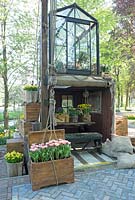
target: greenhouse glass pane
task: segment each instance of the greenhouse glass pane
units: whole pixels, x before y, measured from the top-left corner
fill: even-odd
[[[96,38],[96,25],[91,31],[91,72],[92,74],[96,74],[97,66],[97,53]]]

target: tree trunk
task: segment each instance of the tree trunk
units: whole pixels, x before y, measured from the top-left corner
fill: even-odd
[[[47,60],[48,54],[47,42],[48,34],[48,27],[47,23],[48,13],[48,0],[42,0],[42,56],[41,73],[41,125],[42,129],[46,128],[47,119],[48,115],[48,58]]]
[[[6,20],[4,20],[2,24],[1,22],[2,39],[2,47],[3,63],[2,61],[3,69],[2,76],[4,83],[4,96],[5,94],[4,101],[4,128],[7,129],[8,129],[8,111],[9,95],[8,86],[7,71],[7,61],[6,46]]]
[[[121,92],[120,96],[121,94],[120,99],[120,107],[123,107],[123,88],[121,86],[121,90],[120,94]]]
[[[4,91],[5,95],[4,100],[4,128],[7,129],[8,129],[8,111],[9,97],[8,87],[7,83],[7,79],[5,77],[4,80]]]
[[[120,86],[119,83],[120,85],[119,80],[119,70],[118,68],[117,79],[117,106],[119,111],[120,109]]]
[[[125,110],[126,110],[128,106],[129,96],[129,88],[127,86],[126,93],[126,97]]]

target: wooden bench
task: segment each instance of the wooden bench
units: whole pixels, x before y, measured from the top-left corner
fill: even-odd
[[[82,150],[84,150],[89,147],[87,146],[91,143],[93,143],[95,148],[96,148],[99,153],[101,153],[102,145],[102,134],[101,134],[97,132],[83,132],[81,133],[77,133],[67,134],[66,133],[65,138],[71,142],[71,145],[74,150],[76,150],[76,145],[81,144],[83,144],[82,148],[81,146]]]

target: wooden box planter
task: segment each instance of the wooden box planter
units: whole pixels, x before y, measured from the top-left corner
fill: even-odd
[[[23,166],[23,162],[15,163],[7,163],[6,161],[7,171],[8,177],[17,176],[22,176]]]
[[[26,103],[37,102],[38,98],[38,91],[29,91],[25,90],[25,101]]]
[[[30,165],[30,176],[32,187],[33,190],[37,190],[41,188],[46,186],[55,185],[63,183],[70,183],[74,182],[74,161],[72,157],[69,158],[56,160],[45,162],[37,163],[31,162]]]
[[[33,143],[37,143],[38,144],[43,142],[43,138],[44,140],[44,142],[48,142],[49,140],[49,139],[53,140],[51,139],[56,139],[56,136],[59,140],[59,138],[64,139],[65,137],[65,130],[63,129],[59,129],[55,130],[55,135],[53,131],[52,134],[53,135],[51,135],[51,131],[49,130],[45,131],[47,132],[43,131],[36,131],[30,132],[28,136],[28,142],[30,147]],[[51,138],[49,137],[51,136],[52,137]]]
[[[116,119],[116,135],[123,136],[127,136],[128,134],[128,120],[126,116],[117,116]]]
[[[30,104],[26,104],[24,108],[24,118],[25,120],[30,122],[34,121],[38,121],[40,112],[40,103],[28,103]]]

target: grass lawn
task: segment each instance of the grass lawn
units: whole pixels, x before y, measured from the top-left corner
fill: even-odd
[[[10,111],[9,114],[9,120],[20,119],[20,116],[24,113],[21,111]],[[2,122],[4,120],[3,115],[3,113],[0,113],[0,122]]]

